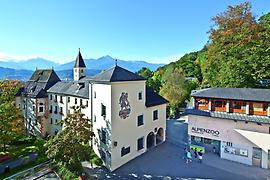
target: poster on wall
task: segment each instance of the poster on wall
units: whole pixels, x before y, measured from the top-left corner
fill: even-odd
[[[234,150],[236,149],[231,147],[225,146],[224,151],[225,153],[234,154],[235,154],[236,151]]]
[[[240,149],[240,155],[243,156],[248,156],[248,150],[242,149]]]
[[[224,148],[224,152],[227,153],[240,156],[244,156],[247,157],[248,155],[248,150],[246,149],[235,148],[233,147],[225,146]]]

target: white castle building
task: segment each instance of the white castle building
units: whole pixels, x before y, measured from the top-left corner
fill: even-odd
[[[17,94],[16,101],[17,106],[21,108],[25,119],[25,123],[26,127],[30,133],[43,136],[53,135],[60,131],[61,127],[58,122],[66,117],[72,111],[71,106],[85,105],[86,107],[83,112],[92,122],[95,135],[93,142],[93,148],[97,155],[101,157],[106,167],[112,171],[145,152],[150,148],[155,146],[165,141],[166,121],[166,105],[167,101],[146,86],[146,79],[117,65],[102,72],[92,77],[86,77],[86,66],[79,50],[73,71],[74,77],[74,81],[61,81],[53,70],[36,70],[23,89]]]

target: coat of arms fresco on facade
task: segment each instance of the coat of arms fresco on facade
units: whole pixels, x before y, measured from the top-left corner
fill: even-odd
[[[127,119],[125,118],[129,117],[129,115],[131,111],[130,102],[129,104],[128,97],[128,93],[124,92],[122,92],[120,97],[119,99],[119,103],[120,107],[119,116],[123,119]]]

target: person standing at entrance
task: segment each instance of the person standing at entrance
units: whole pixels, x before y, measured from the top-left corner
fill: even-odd
[[[213,146],[213,151],[214,155],[216,152],[216,148],[217,147]]]
[[[186,163],[192,162],[192,155],[190,151],[191,150],[188,150],[187,155]]]
[[[198,155],[199,163],[202,163],[203,154],[201,150],[198,152]]]
[[[195,148],[194,151],[194,155],[195,159],[197,159],[198,151],[197,153],[197,148]]]

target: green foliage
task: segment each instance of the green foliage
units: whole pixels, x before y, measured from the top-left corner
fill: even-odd
[[[142,77],[146,78],[147,79],[151,77],[153,72],[148,68],[144,67],[138,71],[137,74],[141,76]]]
[[[10,144],[15,138],[23,134],[24,131],[23,126],[23,120],[21,116],[20,110],[16,108],[15,103],[15,95],[20,87],[21,87],[21,85],[19,81],[13,81],[9,80],[11,81],[0,81],[0,144],[0,148],[4,148],[5,151],[6,149],[6,145]]]
[[[220,14],[213,18],[214,24],[213,28],[209,31],[210,35],[209,43],[207,47],[206,60],[202,67],[204,84],[209,84],[214,87],[218,86],[223,87],[256,87],[258,80],[265,78],[270,78],[270,74],[269,70],[270,64],[270,55],[269,42],[270,38],[269,33],[269,15],[266,15],[260,18],[260,23],[257,22],[251,12],[251,5],[247,2],[234,6],[229,6],[226,12]]]
[[[197,78],[200,83],[202,80],[202,75],[200,65],[200,63],[198,59],[198,56],[200,52],[192,52],[187,54],[186,54],[177,61],[175,63],[176,67],[183,69],[184,73],[185,73],[185,77],[192,77]]]
[[[169,100],[170,111],[170,115],[175,115],[178,108],[182,105],[189,95],[188,89],[188,85],[186,80],[185,79],[183,71],[180,69],[179,69],[171,67],[168,69],[167,69],[163,77],[164,85],[161,87],[160,94],[168,100]]]
[[[53,163],[55,163],[59,166],[63,166],[71,172],[79,175],[82,171],[82,167],[80,161],[85,160],[85,155],[90,152],[84,147],[88,145],[94,134],[91,130],[90,120],[86,118],[82,111],[82,107],[73,107],[74,111],[73,114],[69,114],[66,119],[64,119],[62,123],[64,127],[57,135],[51,138],[46,144],[47,149],[46,153],[49,159],[51,159]]]

